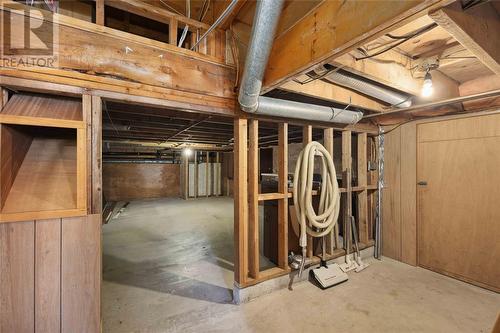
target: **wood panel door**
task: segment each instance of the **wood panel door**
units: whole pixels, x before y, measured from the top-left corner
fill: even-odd
[[[500,267],[499,263],[500,253],[500,135],[486,131],[482,137],[479,130],[472,133],[463,130],[459,124],[442,122],[439,127],[434,124],[419,124],[418,135],[417,177],[418,209],[418,262],[420,266],[496,291],[500,291]]]

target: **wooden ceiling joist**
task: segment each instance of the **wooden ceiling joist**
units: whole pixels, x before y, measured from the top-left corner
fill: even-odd
[[[267,92],[277,87],[289,79],[305,72],[320,64],[325,63],[348,52],[357,47],[366,43],[395,28],[395,26],[406,20],[426,13],[435,6],[450,3],[450,1],[429,0],[431,1],[325,1],[311,11],[296,24],[278,37],[275,41],[272,49],[263,83],[263,92]]]
[[[238,0],[237,4],[235,6],[231,12],[223,19],[219,25],[219,29],[220,28],[225,30],[228,29],[235,18],[244,5],[246,4],[247,0]],[[214,17],[219,17],[222,13],[229,5],[231,2],[231,0],[225,0],[219,1],[221,0],[217,1],[214,1],[214,5],[213,3],[215,13]]]
[[[190,26],[191,30],[196,28],[203,29],[208,29],[209,25],[187,17],[182,15],[177,14],[157,6],[149,4],[143,1],[133,0],[104,0],[105,5],[125,11],[134,14],[168,24],[173,20],[183,23]]]
[[[497,37],[500,30],[500,17],[494,6],[490,3],[486,3],[478,5],[466,10],[462,9],[460,2],[457,2],[429,14],[434,21],[447,31],[459,42],[473,54],[485,65],[496,74],[500,74],[500,39]]]
[[[384,109],[384,105],[372,99],[356,93],[340,86],[325,82],[321,80],[316,80],[303,84],[292,81],[287,82],[280,86],[281,90],[297,93],[303,95],[322,99],[345,105],[351,104],[351,106],[366,109],[375,112],[382,112]]]

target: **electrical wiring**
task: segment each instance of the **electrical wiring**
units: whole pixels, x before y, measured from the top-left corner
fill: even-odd
[[[166,7],[171,11],[176,13],[180,15],[184,15],[179,11],[177,10],[173,7],[168,4],[163,0],[160,0],[160,3],[164,5]]]
[[[432,23],[410,34],[405,35],[401,36],[393,36],[390,38],[394,38],[398,40],[398,41],[383,49],[372,54],[368,54],[362,49],[363,51],[366,55],[362,57],[356,57],[355,60],[357,61],[366,59],[374,57],[384,53],[404,43],[413,38],[431,30],[438,26],[437,25],[436,23]]]
[[[198,21],[202,22],[205,16],[208,12],[209,8],[210,8],[211,0],[205,0],[203,4],[201,11],[200,9],[200,14],[199,19]]]

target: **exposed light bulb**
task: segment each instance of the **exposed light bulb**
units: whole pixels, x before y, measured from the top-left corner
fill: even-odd
[[[190,157],[191,156],[193,152],[192,149],[189,148],[185,148],[183,151],[183,155],[187,157]]]
[[[432,76],[431,75],[428,71],[425,75],[422,87],[421,93],[422,97],[430,97],[432,94],[434,89],[433,88]]]

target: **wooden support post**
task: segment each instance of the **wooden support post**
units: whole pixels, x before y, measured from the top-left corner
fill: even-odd
[[[304,147],[309,143],[312,141],[312,127],[311,125],[307,125],[303,127],[303,147]],[[307,238],[307,257],[312,258],[313,254],[314,256],[313,250],[314,246],[313,245],[314,239],[313,237],[308,235]]]
[[[189,49],[194,45],[196,44],[197,39],[197,35],[195,31],[191,31],[190,38],[190,42],[188,47]],[[198,46],[193,50],[196,51],[198,50]]]
[[[198,45],[198,52],[204,54],[208,54],[207,47],[207,38],[204,38]],[[198,30],[200,36],[203,35],[204,31],[205,30],[199,29]]]
[[[194,198],[196,198],[198,197],[199,187],[199,183],[198,156],[198,152],[196,151],[194,151]]]
[[[3,107],[8,101],[8,90],[0,87],[0,112]]]
[[[248,162],[248,199],[249,204],[248,211],[249,245],[248,247],[249,253],[249,273],[250,277],[256,279],[259,275],[259,251],[259,219],[258,202],[259,190],[258,185],[259,165],[258,161],[259,157],[258,142],[258,120],[253,119],[249,121],[249,139]]]
[[[234,269],[234,278],[236,284],[243,285],[246,281],[248,270],[248,202],[247,179],[247,119],[238,118],[234,120],[234,240],[235,244]]]
[[[358,217],[358,233],[360,242],[367,244],[369,239],[368,230],[368,214],[367,173],[368,173],[367,166],[367,133],[359,133],[357,136],[357,186],[363,189],[357,193]]]
[[[278,201],[278,266],[283,269],[288,269],[288,189],[288,123],[280,123],[278,130],[278,192],[284,195],[284,197]]]
[[[208,54],[215,57],[216,55],[216,31],[212,31],[206,38],[207,38],[208,48]]]
[[[104,26],[105,24],[105,7],[104,0],[96,0],[96,24]]]
[[[209,153],[207,150],[206,155],[205,174],[205,196],[208,197],[209,197],[210,188],[209,183],[210,185],[209,178]]]
[[[352,246],[352,231],[350,218],[352,214],[352,186],[351,182],[352,172],[352,160],[351,137],[351,131],[342,131],[342,178],[343,176],[342,182],[343,186],[346,190],[345,197],[344,214],[343,218],[344,224],[344,242],[345,248],[351,252]]]
[[[339,237],[338,239],[339,232],[338,221],[330,234],[326,236],[326,249],[328,254],[332,255],[334,250],[339,248]],[[327,150],[333,158],[334,154],[334,133],[333,128],[328,128],[324,130],[324,135],[323,137],[324,141],[324,145]]]
[[[93,162],[92,155],[93,157],[92,144],[92,96],[85,93],[82,97],[82,103],[83,119],[85,123],[86,129],[86,147],[89,149],[86,149],[87,161],[87,174],[86,178],[87,188],[87,213],[92,215],[92,198],[93,194],[92,187],[92,173],[93,169],[92,166]]]
[[[92,214],[102,214],[102,148],[102,101],[100,96],[92,96],[92,211],[91,209]]]
[[[177,46],[178,28],[178,22],[177,20],[172,18],[169,23],[169,44]]]

